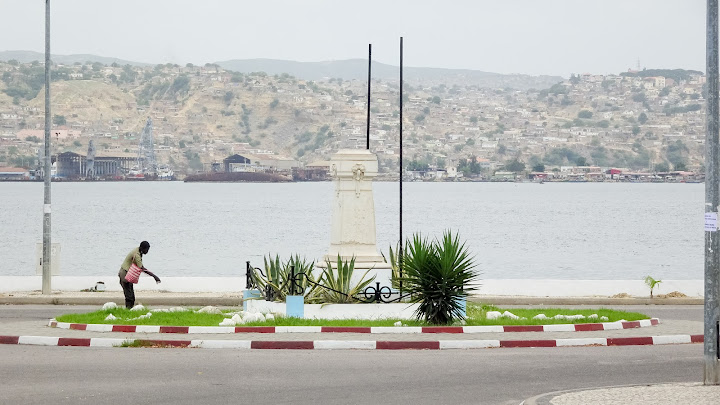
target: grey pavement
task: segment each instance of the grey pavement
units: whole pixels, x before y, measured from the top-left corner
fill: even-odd
[[[47,326],[49,319],[64,313],[85,312],[97,309],[98,304],[91,300],[84,299],[88,305],[0,305],[0,335],[19,336],[48,336],[86,338],[107,337],[126,339],[192,340],[198,339],[211,340],[264,340],[268,341],[367,340],[416,341],[454,340],[539,340],[601,337],[605,338],[618,337],[676,335],[697,335],[703,333],[703,305],[678,304],[674,305],[661,304],[657,305],[598,305],[579,298],[572,307],[577,308],[588,306],[601,307],[641,312],[661,319],[658,326],[619,330],[580,332],[524,332],[457,334],[382,334],[328,333],[276,333],[266,334],[254,333],[232,334],[180,334],[93,332],[51,328]],[[526,400],[524,405],[547,404],[559,405],[580,403],[593,404],[674,404],[678,403],[715,404],[720,396],[720,386],[710,387],[695,383],[678,383],[613,387],[602,387],[604,381],[597,381],[598,388],[546,393]],[[175,294],[160,296],[138,296],[139,300],[151,305],[179,305]],[[223,301],[214,301],[219,295],[177,294],[196,299],[199,306],[210,303],[218,305]],[[517,300],[504,307],[524,307],[561,306],[555,305],[522,304],[523,300]],[[102,303],[109,301],[119,302],[118,297],[95,293]],[[151,304],[147,298],[155,298],[159,304]],[[609,348],[598,347],[589,349],[601,351]],[[558,355],[567,348],[556,348]],[[694,345],[700,353],[703,345]]]
[[[603,387],[592,389],[576,390],[543,394],[524,401],[522,405],[564,405],[587,404],[619,405],[634,404],[674,405],[678,404],[711,405],[717,404],[720,397],[720,386],[706,386],[701,383],[667,383],[665,384],[652,384],[625,386]]]
[[[579,305],[607,306],[630,305],[703,305],[703,298],[681,298],[615,298],[598,296],[586,297],[546,297],[524,296],[491,296],[475,295],[470,298],[471,301],[487,303],[498,305]],[[121,291],[90,292],[70,291],[54,292],[50,294],[42,294],[38,291],[26,291],[23,292],[0,293],[0,304],[25,305],[39,304],[60,305],[100,305],[109,301],[120,302],[124,300]],[[195,305],[200,306],[211,305],[232,306],[242,304],[242,293],[202,293],[143,291],[139,289],[136,293],[137,301],[149,305]]]

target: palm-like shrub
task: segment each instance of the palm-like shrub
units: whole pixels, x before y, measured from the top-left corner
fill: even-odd
[[[350,261],[345,261],[338,255],[335,268],[330,260],[326,260],[326,266],[319,278],[319,284],[331,288],[332,290],[320,287],[317,288],[314,295],[308,300],[313,302],[332,303],[346,303],[357,302],[353,297],[363,291],[369,284],[375,280],[375,276],[368,279],[365,278],[370,270],[368,270],[363,274],[358,282],[353,284],[352,280],[352,276],[354,272],[355,260],[354,256]]]
[[[402,279],[404,290],[411,294],[411,302],[420,304],[416,314],[418,320],[422,319],[431,324],[449,324],[463,316],[461,301],[475,288],[468,285],[477,276],[473,269],[475,266],[464,244],[460,242],[458,236],[446,231],[443,235],[442,240],[430,242],[419,234],[415,234],[411,240],[406,243],[406,248],[403,254],[403,275]]]
[[[299,255],[291,256],[289,260],[285,262],[281,262],[278,255],[273,259],[271,256],[264,257],[265,275],[253,269],[251,274],[254,281],[261,291],[265,291],[269,287],[272,291],[274,301],[284,301],[287,295],[292,295],[290,291],[292,266],[294,266],[295,274],[304,273],[304,276],[295,278],[299,281],[297,284],[303,292],[303,295],[308,296],[314,295],[316,286],[307,280],[314,281],[312,273],[314,266],[314,262],[308,263],[304,258],[300,258]]]

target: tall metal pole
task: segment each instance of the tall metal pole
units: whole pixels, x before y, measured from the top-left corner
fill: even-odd
[[[719,142],[719,102],[718,83],[719,79],[718,52],[718,0],[707,0],[706,78],[707,83],[706,142],[705,219],[704,316],[704,385],[720,385],[720,372],[718,338],[720,314],[718,296],[720,292],[720,238],[717,231],[717,216],[720,209],[720,202],[719,183],[720,179]]]
[[[367,134],[366,149],[370,150],[369,149],[370,143],[370,104],[371,90],[371,60],[372,46],[373,45],[369,44],[368,70],[368,80],[367,111]]]
[[[50,132],[51,128],[50,93],[50,69],[51,65],[50,54],[50,0],[46,0],[45,20],[45,146],[44,185],[43,227],[43,252],[42,275],[42,294],[49,294],[51,290],[51,178]]]
[[[399,203],[399,240],[398,259],[399,275],[401,279],[403,276],[403,249],[404,245],[403,238],[403,185],[403,154],[402,150],[403,142],[403,37],[400,37],[400,81],[399,112],[399,117],[400,121],[399,126]],[[399,284],[400,295],[402,295],[402,280]]]

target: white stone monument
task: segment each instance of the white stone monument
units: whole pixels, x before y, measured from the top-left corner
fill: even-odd
[[[335,183],[335,189],[332,207],[331,241],[329,251],[322,260],[328,260],[334,265],[337,261],[338,254],[346,262],[355,256],[355,277],[362,275],[366,270],[371,269],[369,276],[377,275],[376,280],[381,282],[381,286],[389,285],[391,267],[378,252],[376,242],[376,229],[372,181],[378,172],[378,164],[377,157],[368,150],[356,149],[342,149],[332,156],[330,162],[330,173]]]

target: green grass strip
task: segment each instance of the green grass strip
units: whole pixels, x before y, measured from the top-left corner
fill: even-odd
[[[532,319],[535,315],[542,313],[550,318],[556,315],[582,315],[587,316],[595,314],[608,317],[608,322],[613,322],[621,320],[632,321],[650,318],[645,314],[634,312],[619,311],[605,308],[593,309],[535,308],[531,309],[517,308],[507,309],[511,313],[528,319],[518,319],[502,318],[491,320],[485,319],[485,314],[489,311],[497,311],[504,313],[506,309],[500,309],[491,305],[485,305],[468,302],[467,307],[467,314],[466,325],[470,326],[483,325],[536,325],[604,322],[599,319],[590,319],[586,318],[577,320],[553,319],[546,319],[542,320]],[[59,322],[87,324],[148,325],[171,326],[218,326],[221,321],[227,317],[221,314],[196,313],[191,311],[175,312],[155,312],[150,318],[130,320],[146,314],[149,310],[133,311],[123,308],[118,308],[110,310],[102,310],[86,313],[61,315],[56,318]],[[288,318],[281,316],[276,316],[274,320],[263,322],[255,322],[243,324],[242,326],[317,326],[362,327],[392,326],[398,321],[407,326],[433,326],[421,321],[414,320],[386,319],[379,320],[351,319],[336,320]],[[224,313],[237,312],[239,308],[223,309]],[[104,320],[109,314],[113,314],[118,320]],[[193,310],[197,308],[188,308]]]

